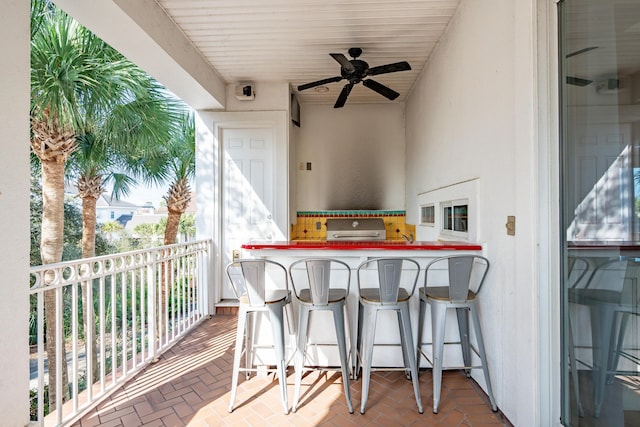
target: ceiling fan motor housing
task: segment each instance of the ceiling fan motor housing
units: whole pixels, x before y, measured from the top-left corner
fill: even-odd
[[[345,70],[342,66],[341,71],[342,77],[349,80],[353,83],[356,83],[366,76],[366,72],[368,71],[369,67],[367,62],[360,60],[355,59],[350,61],[354,68],[354,70]]]

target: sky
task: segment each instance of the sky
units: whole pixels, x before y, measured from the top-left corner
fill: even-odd
[[[127,196],[121,196],[120,200],[142,206],[147,202],[151,202],[154,207],[160,207],[161,202],[163,202],[163,196],[168,192],[168,187],[148,187],[144,185],[138,185],[133,187]],[[110,190],[104,195],[109,196],[110,194]]]

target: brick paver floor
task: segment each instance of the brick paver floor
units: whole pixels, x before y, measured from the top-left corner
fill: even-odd
[[[360,414],[361,380],[351,381],[352,402],[356,413],[349,414],[344,397],[341,375],[336,371],[312,372],[304,375],[300,403],[296,413],[283,414],[277,381],[272,374],[252,377],[248,380],[240,379],[234,412],[228,412],[236,320],[235,315],[218,315],[206,320],[187,336],[160,357],[158,362],[148,367],[79,421],[75,426],[126,426],[328,426],[512,426],[501,414],[492,412],[486,395],[475,382],[456,371],[444,372],[441,402],[438,414],[432,414],[432,383],[430,370],[421,370],[420,387],[425,414],[418,414],[411,383],[402,372],[375,371],[372,375],[366,414]],[[289,405],[292,403],[294,376],[291,366],[288,372]]]

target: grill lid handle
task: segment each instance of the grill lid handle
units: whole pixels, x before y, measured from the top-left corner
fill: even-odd
[[[374,232],[370,233],[366,233],[368,234],[360,233],[356,233],[358,234],[352,233],[334,233],[331,235],[335,238],[356,237],[379,237],[381,233],[377,232]]]

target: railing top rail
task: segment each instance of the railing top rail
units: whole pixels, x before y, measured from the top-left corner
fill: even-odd
[[[139,269],[165,261],[209,250],[213,239],[202,239],[200,240],[151,248],[86,258],[30,267],[30,275],[32,279],[31,293],[57,286],[61,286],[85,280],[89,280],[113,274]],[[45,275],[49,276],[45,285],[43,280]]]

